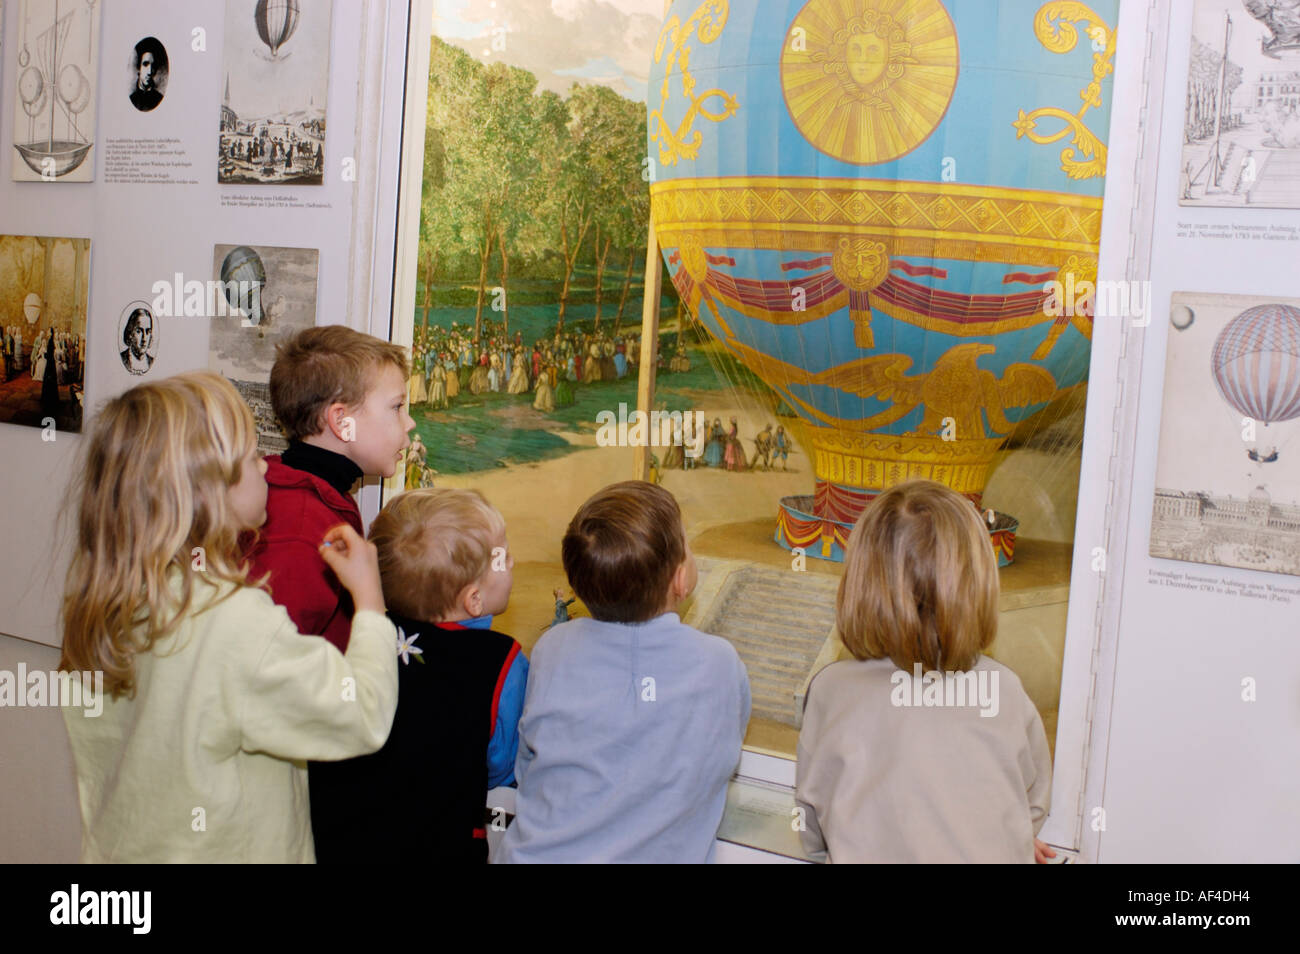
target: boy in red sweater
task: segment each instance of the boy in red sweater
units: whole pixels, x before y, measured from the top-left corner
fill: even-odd
[[[403,348],[338,324],[305,329],[278,347],[270,378],[271,404],[290,442],[283,455],[267,457],[267,518],[251,553],[253,580],[268,572],[272,598],[285,608],[300,632],[320,635],[345,652],[350,632],[352,605],[346,591],[318,553],[319,542],[330,528],[344,522],[363,535],[360,512],[350,492],[363,476],[392,477],[409,442],[408,432],[416,425],[406,412],[408,364]]]

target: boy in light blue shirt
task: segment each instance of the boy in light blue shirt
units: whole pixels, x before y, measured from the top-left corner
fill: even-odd
[[[630,481],[609,486],[588,500],[572,519],[561,548],[570,585],[592,615],[555,626],[535,645],[519,735],[517,813],[495,862],[711,862],[728,783],[737,766],[750,711],[750,692],[746,669],[730,643],[682,624],[676,611],[697,583],[696,565],[685,539],[679,507],[670,493],[648,482]]]

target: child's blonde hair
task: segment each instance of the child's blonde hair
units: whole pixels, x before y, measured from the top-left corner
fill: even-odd
[[[108,402],[98,414],[85,449],[73,495],[79,498],[75,545],[62,607],[63,645],[60,669],[101,671],[112,697],[134,693],[134,658],[171,633],[191,607],[195,569],[212,579],[244,585],[248,571],[240,558],[239,523],[230,506],[227,491],[241,479],[241,460],[256,446],[257,432],[251,412],[234,387],[222,376],[208,372],[193,372],[134,387]],[[179,570],[179,597],[174,593],[168,577],[172,569]]]
[[[869,503],[849,537],[837,604],[837,626],[843,643],[857,659],[888,658],[909,674],[919,662],[925,671],[968,670],[997,635],[999,584],[996,561],[987,530],[971,501],[939,483],[914,479],[888,489]]]
[[[430,488],[407,491],[391,500],[373,521],[368,539],[376,545],[385,602],[393,612],[414,620],[436,621],[454,609],[458,595],[487,572],[491,564],[494,542],[504,531],[505,521],[478,491],[446,488]]]

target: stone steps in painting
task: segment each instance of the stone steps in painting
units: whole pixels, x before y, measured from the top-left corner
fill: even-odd
[[[745,663],[749,674],[754,716],[794,726],[800,725],[806,687],[815,671],[834,658],[835,599],[838,582],[836,578],[728,561],[699,558],[701,582],[686,622],[702,630],[729,640]]]

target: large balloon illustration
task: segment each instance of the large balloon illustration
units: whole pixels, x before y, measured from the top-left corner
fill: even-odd
[[[1272,463],[1278,459],[1280,442],[1277,427],[1269,432],[1268,427],[1300,417],[1300,309],[1285,304],[1266,304],[1246,309],[1224,327],[1215,340],[1211,355],[1211,374],[1221,397],[1236,411],[1264,429],[1256,432],[1257,440],[1248,442],[1247,456],[1257,463]]]
[[[688,307],[728,352],[760,377],[798,415],[794,424],[816,472],[812,494],[781,499],[776,541],[838,561],[853,524],[872,496],[912,476],[939,480],[979,504],[994,456],[1015,426],[1087,380],[1106,146],[1094,131],[1107,129],[1116,4],[1014,0],[977,4],[935,0],[675,0],[661,29],[651,69],[648,108],[652,215],[669,274]],[[1012,558],[1015,519],[997,514],[990,532],[1003,564]]]
[[[297,25],[299,16],[299,5],[297,0],[258,0],[254,13],[255,22],[259,37],[268,48],[273,59],[278,58],[280,48],[292,35]]]

